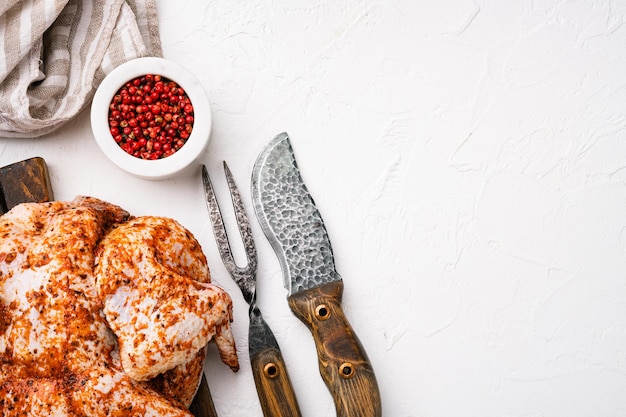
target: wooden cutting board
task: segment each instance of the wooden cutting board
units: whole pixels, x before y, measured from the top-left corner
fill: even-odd
[[[15,163],[0,168],[0,214],[3,214],[18,204],[25,202],[40,202],[51,201],[54,199],[49,176],[48,168],[44,159],[40,157],[35,157]]]

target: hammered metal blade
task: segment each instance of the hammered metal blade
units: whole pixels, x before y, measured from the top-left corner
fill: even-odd
[[[261,153],[255,163],[252,176],[252,196],[254,208],[262,228],[277,255],[283,272],[284,284],[290,295],[308,289],[314,288],[327,283],[341,280],[340,275],[336,272],[331,244],[321,216],[300,174],[289,138],[286,133],[281,133],[272,140]]]

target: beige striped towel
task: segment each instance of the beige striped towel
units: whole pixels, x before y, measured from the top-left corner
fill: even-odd
[[[73,118],[90,103],[97,86],[108,73],[119,64],[140,56],[162,56],[155,3],[150,0],[0,0],[0,137],[36,137],[51,132]]]

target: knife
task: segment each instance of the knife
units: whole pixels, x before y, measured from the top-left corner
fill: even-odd
[[[278,257],[288,295],[288,302],[292,312],[310,329],[315,342],[320,373],[333,398],[338,417],[380,417],[382,413],[380,393],[372,366],[362,345],[342,309],[343,280],[336,270],[330,241],[321,216],[301,177],[288,135],[281,132],[261,152],[254,165],[252,177],[252,201],[261,227]]]

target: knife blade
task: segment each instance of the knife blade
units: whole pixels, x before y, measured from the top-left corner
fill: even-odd
[[[342,309],[343,280],[336,270],[331,244],[322,218],[301,176],[288,134],[282,133],[277,136],[262,150],[255,163],[252,176],[252,201],[261,227],[278,257],[288,295],[288,302],[293,313],[310,329],[315,342],[320,373],[333,398],[338,417],[380,417],[382,413],[380,392],[371,363],[361,343]]]

